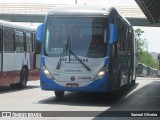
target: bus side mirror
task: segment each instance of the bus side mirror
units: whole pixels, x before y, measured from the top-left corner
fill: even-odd
[[[41,42],[44,40],[44,28],[45,24],[43,23],[40,25],[39,25],[36,31],[36,39]]]
[[[110,34],[109,39],[109,43],[112,44],[118,40],[118,29],[117,25],[111,23],[109,26],[109,32]]]

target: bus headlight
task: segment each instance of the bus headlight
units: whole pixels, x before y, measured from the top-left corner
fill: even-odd
[[[105,71],[100,71],[97,76],[100,77],[102,77],[104,75]]]
[[[44,73],[48,78],[53,79],[54,78],[49,71],[43,64],[42,67]]]
[[[107,70],[108,72],[108,65],[105,65],[98,73],[95,78],[95,81],[97,79],[101,79],[104,75]]]
[[[50,76],[50,74],[48,70],[46,68],[44,71],[45,75]]]

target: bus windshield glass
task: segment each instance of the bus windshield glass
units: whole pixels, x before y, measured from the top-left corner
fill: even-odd
[[[100,58],[104,57],[107,51],[107,18],[103,17],[48,17],[47,22],[46,34],[45,41],[45,52],[47,56],[54,57],[60,57],[63,53],[64,55],[62,56],[66,56],[70,53],[67,51],[72,50],[78,56],[94,58]]]

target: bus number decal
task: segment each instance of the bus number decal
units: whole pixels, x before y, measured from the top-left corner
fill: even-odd
[[[51,54],[61,54],[63,52],[63,48],[51,48]]]

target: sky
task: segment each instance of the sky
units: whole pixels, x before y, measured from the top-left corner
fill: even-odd
[[[0,0],[0,3],[31,3],[48,4],[75,4],[76,1],[77,1],[78,4],[85,4],[92,5],[109,6],[138,6],[135,1],[135,0]],[[142,39],[146,39],[148,43],[148,51],[151,52],[155,52],[160,53],[160,27],[141,27],[139,26],[137,27],[138,26],[134,27],[134,29],[139,28],[143,30],[145,32],[142,35]]]
[[[148,52],[155,52],[160,53],[160,27],[143,27],[137,26],[139,27],[134,27],[134,29],[140,28],[140,29],[144,31],[144,33],[142,35],[142,39],[146,39],[146,41],[148,44]]]

